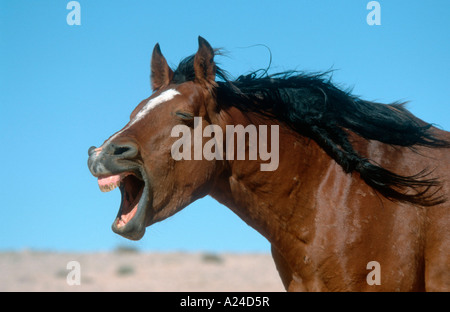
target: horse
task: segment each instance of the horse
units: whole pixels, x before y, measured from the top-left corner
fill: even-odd
[[[388,104],[368,101],[336,86],[331,80],[329,72],[313,73],[290,71],[271,75],[256,71],[234,79],[216,64],[214,57],[221,53],[200,36],[197,52],[181,61],[176,69],[170,68],[157,43],[151,57],[151,96],[140,102],[132,112],[128,123],[100,146],[88,148],[88,166],[103,192],[119,187],[121,194],[120,208],[112,226],[114,232],[132,240],[143,238],[146,227],[170,217],[199,198],[209,195],[230,209],[270,242],[272,256],[286,291],[450,291],[450,227],[448,195],[450,191],[450,133],[418,119],[399,102]],[[277,154],[280,163],[270,170],[261,170],[268,161],[258,154],[256,159],[249,157],[252,146],[248,131],[233,143],[222,146],[210,142],[224,142],[229,125],[255,128],[259,136],[261,125],[271,126],[266,136],[278,134],[264,146]],[[193,134],[197,131],[202,134],[196,143],[185,138],[180,144],[180,133]],[[195,157],[174,158],[174,150],[189,156],[195,153],[195,145],[200,147],[200,154]],[[239,144],[244,147],[245,157],[233,157]],[[212,153],[213,158],[201,154],[202,148]],[[172,131],[179,126],[182,132]]]

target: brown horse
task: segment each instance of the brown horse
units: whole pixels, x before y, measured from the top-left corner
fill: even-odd
[[[272,75],[253,73],[231,81],[214,62],[215,50],[200,36],[197,54],[183,60],[175,71],[169,67],[157,44],[153,52],[151,66],[152,95],[140,103],[132,113],[128,124],[97,148],[90,147],[88,165],[103,192],[119,186],[122,196],[119,212],[112,226],[113,231],[127,238],[136,240],[142,237],[147,226],[171,216],[197,199],[209,195],[228,207],[247,223],[270,241],[274,260],[285,288],[291,291],[395,291],[450,290],[450,226],[448,196],[450,192],[450,133],[437,129],[413,116],[399,103],[386,105],[363,100],[334,86],[327,77],[327,73],[314,75],[294,72]],[[261,152],[252,158],[251,151],[257,143],[271,150],[275,166],[264,171],[261,165],[269,163]],[[244,136],[230,143],[226,140],[239,132],[228,134],[229,126],[243,125]],[[252,129],[262,134],[261,125],[270,126],[265,142],[251,139]],[[239,146],[245,149],[245,157],[237,157]]]

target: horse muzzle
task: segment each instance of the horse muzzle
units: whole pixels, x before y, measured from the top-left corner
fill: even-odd
[[[99,187],[102,192],[108,192],[113,190],[118,187],[121,192],[121,201],[119,211],[112,225],[112,230],[116,233],[132,240],[139,240],[145,233],[146,221],[152,206],[152,195],[149,180],[144,169],[137,160],[139,154],[137,146],[133,144],[116,144],[110,143],[99,148],[93,147],[89,148],[88,166],[91,173],[98,178],[98,183]]]
[[[135,159],[138,154],[138,149],[136,145],[132,144],[123,144],[119,145],[111,143],[103,147],[97,148],[93,146],[88,150],[88,166],[92,174],[96,177],[113,174],[116,172],[124,171],[124,167],[136,166],[134,162],[130,163],[129,161]]]

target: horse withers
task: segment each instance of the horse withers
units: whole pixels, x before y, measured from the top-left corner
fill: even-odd
[[[141,239],[147,226],[171,216],[199,198],[209,195],[229,208],[270,241],[274,260],[285,288],[290,291],[450,291],[450,225],[448,196],[450,192],[450,134],[418,119],[405,109],[402,103],[384,104],[366,101],[336,87],[328,78],[328,73],[308,74],[293,71],[272,75],[253,73],[231,80],[214,61],[215,50],[201,36],[197,53],[183,60],[174,71],[169,67],[158,44],[154,47],[151,63],[151,85],[154,93],[134,109],[127,125],[104,142],[99,148],[89,148],[88,166],[103,192],[119,187],[122,195],[119,211],[112,227],[114,232],[133,240]],[[369,270],[372,263],[377,263],[377,272]]]

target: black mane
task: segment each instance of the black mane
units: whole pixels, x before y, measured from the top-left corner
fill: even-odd
[[[222,106],[234,106],[244,111],[250,111],[259,113],[270,118],[274,118],[301,134],[313,139],[348,173],[356,171],[366,183],[391,200],[398,200],[426,206],[431,206],[444,202],[445,198],[435,196],[439,188],[433,192],[432,188],[441,186],[438,180],[425,178],[429,173],[424,170],[413,176],[404,176],[398,175],[375,164],[360,155],[349,142],[346,130],[350,130],[364,138],[398,146],[413,147],[418,145],[432,147],[450,147],[450,143],[439,139],[429,131],[432,125],[422,122],[404,108],[404,103],[383,104],[364,100],[335,86],[331,81],[329,72],[314,74],[307,74],[294,71],[268,75],[266,71],[258,71],[230,80],[225,72],[217,66],[216,71],[217,82],[216,93],[218,104]],[[190,56],[182,61],[174,73],[173,83],[179,83],[195,80],[193,65],[194,56]]]

